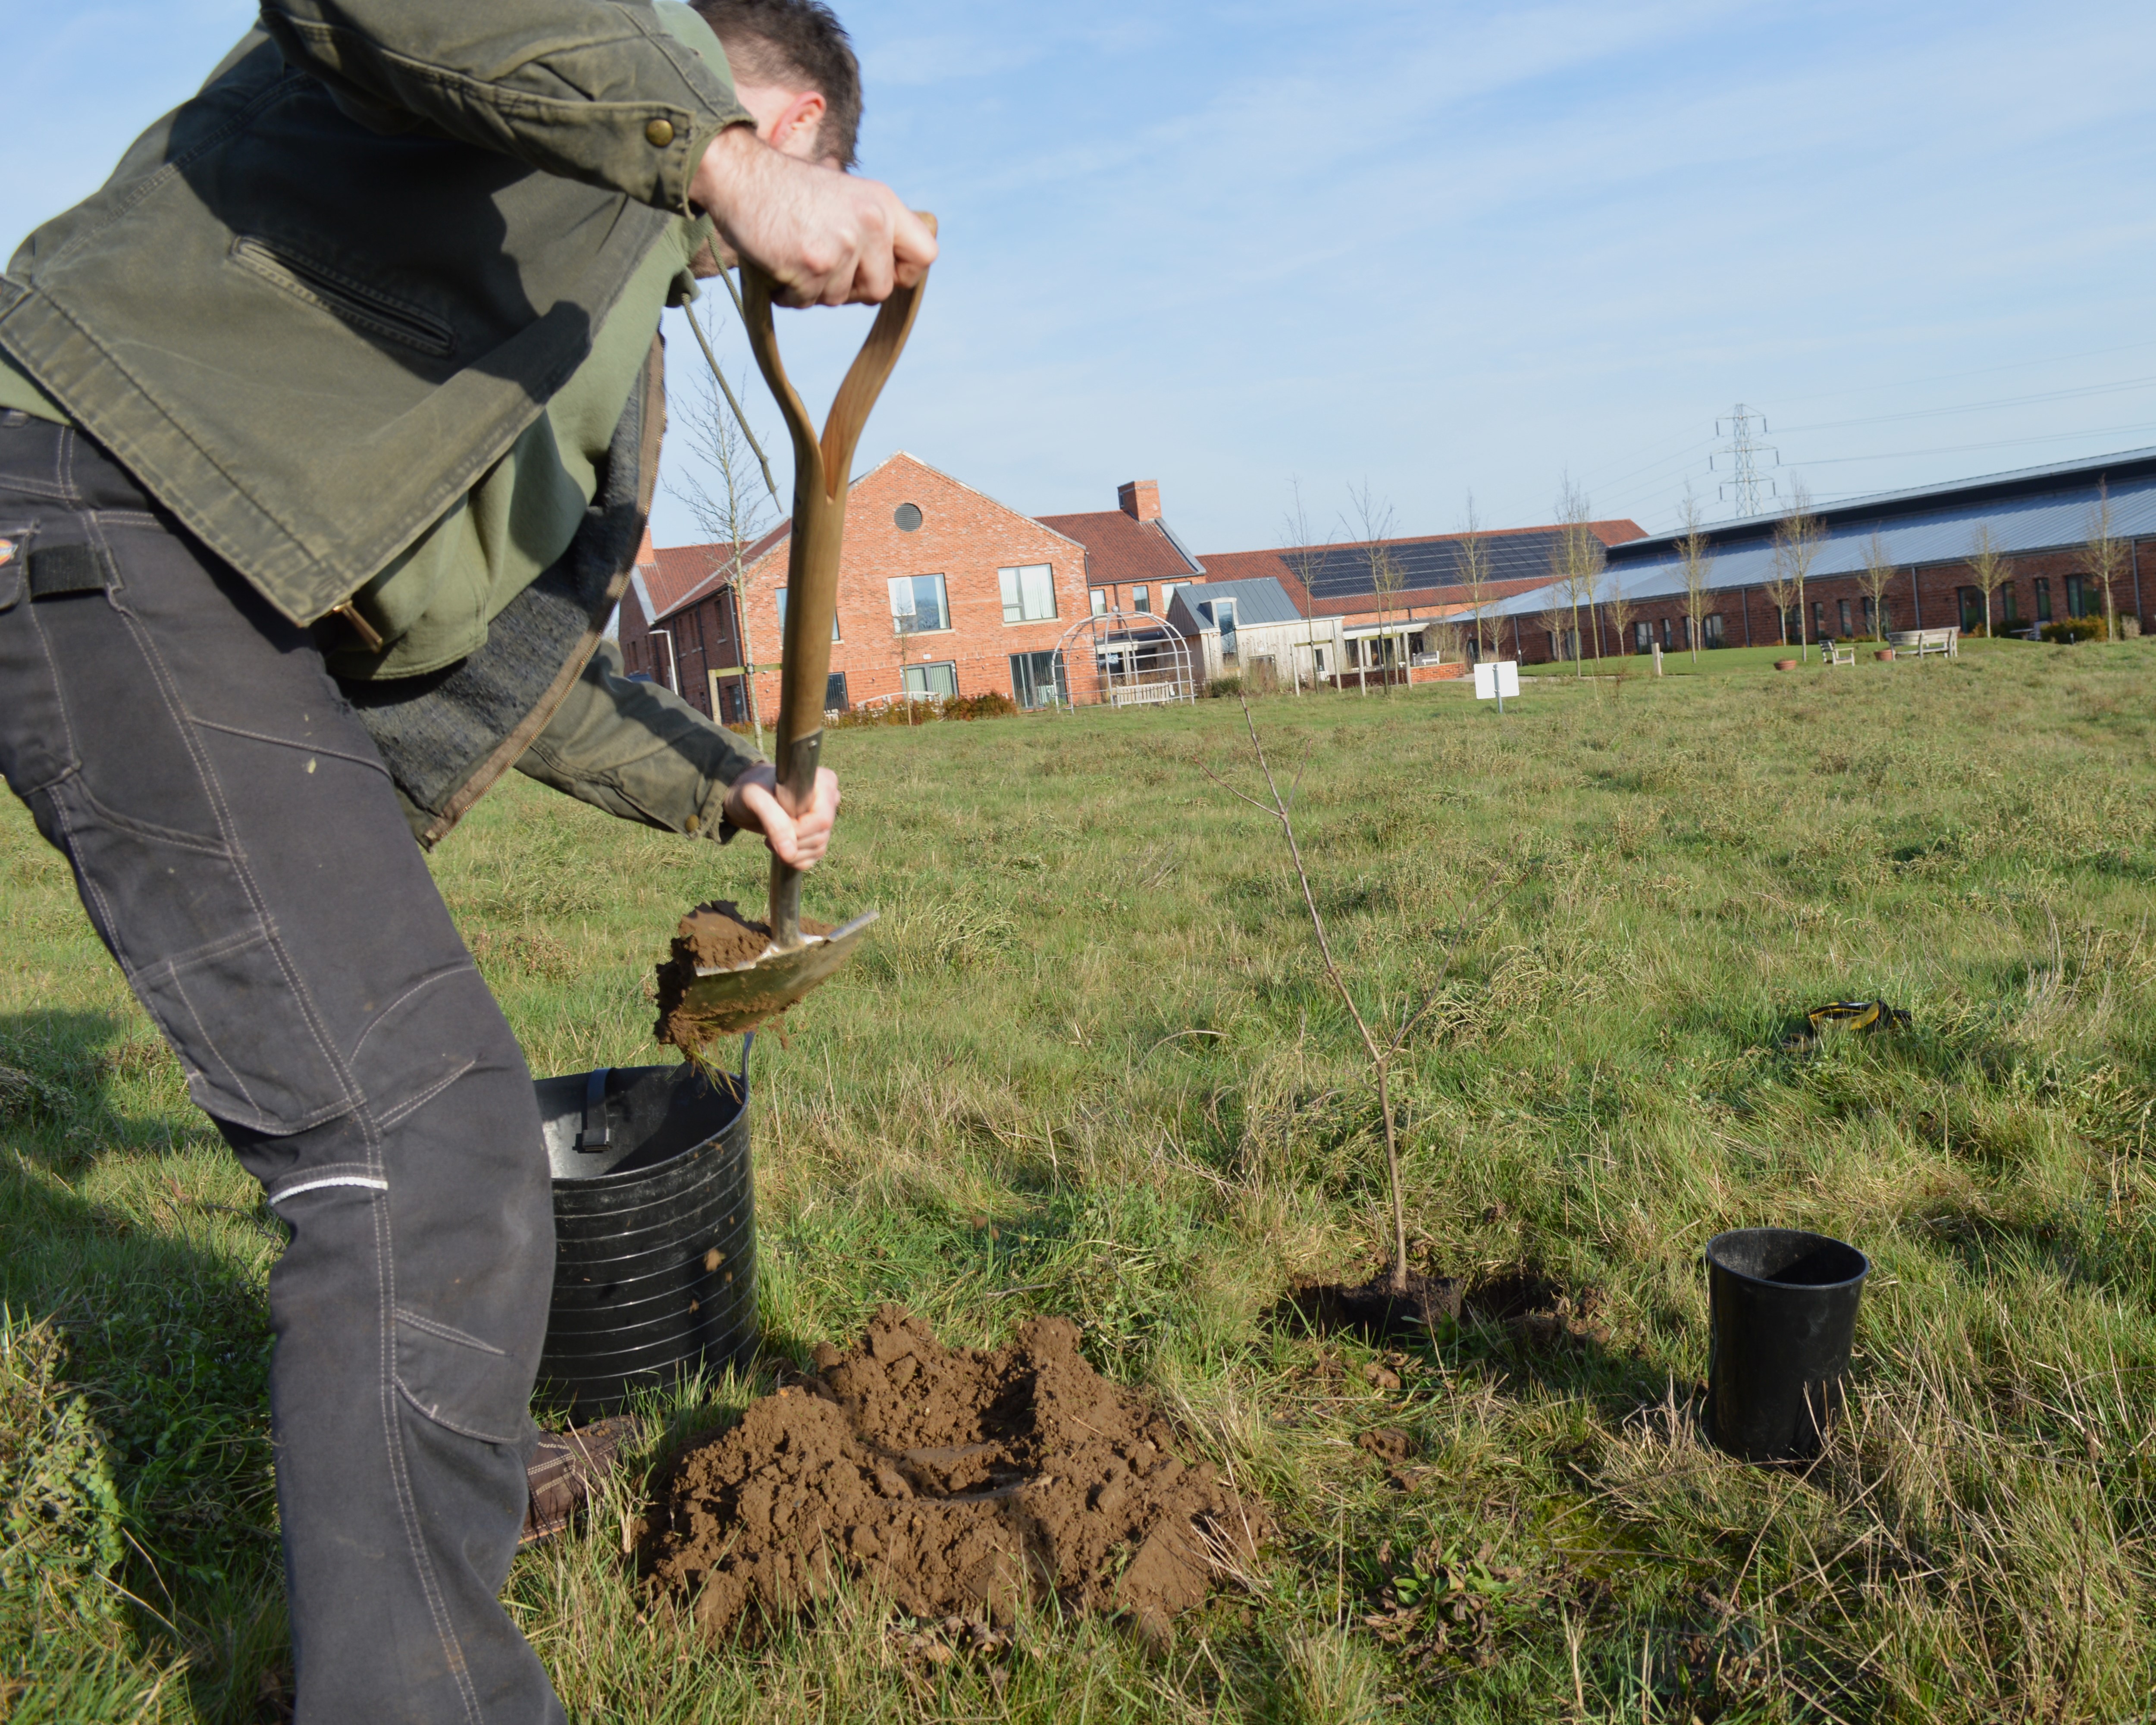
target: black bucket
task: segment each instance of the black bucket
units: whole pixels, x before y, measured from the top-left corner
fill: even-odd
[[[540,1368],[541,1393],[568,1403],[577,1420],[617,1411],[632,1390],[663,1385],[682,1375],[747,1359],[757,1343],[753,1204],[745,1076],[710,1076],[696,1065],[612,1069],[535,1082],[552,1168],[557,1261],[549,1321]]]
[[[1851,1245],[1817,1234],[1782,1229],[1754,1229],[1719,1234],[1705,1248],[1709,1278],[1711,1340],[1707,1414],[1710,1433],[1717,1446],[1743,1461],[1756,1462],[1801,1461],[1815,1455],[1841,1398],[1863,1282],[1871,1269],[1865,1255]]]

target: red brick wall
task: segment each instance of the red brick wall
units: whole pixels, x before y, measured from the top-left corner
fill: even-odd
[[[1976,584],[1965,562],[1953,562],[1898,568],[1887,594],[1889,629],[1959,626],[1958,588]],[[2009,580],[1991,596],[1994,630],[2005,633],[2003,602],[2009,585],[2016,595],[2019,631],[2037,623],[2035,583],[2039,577],[2049,580],[2052,621],[2068,617],[2066,578],[2082,572],[2086,554],[2078,547],[2010,557]],[[1710,592],[1705,611],[1722,615],[1727,646],[1774,645],[1779,639],[1774,607],[1761,587]],[[1811,607],[1824,604],[1826,635],[1866,634],[1863,617],[1864,588],[1854,575],[1808,579],[1804,597],[1806,639],[1820,638]],[[1681,594],[1636,602],[1626,627],[1623,651],[1632,652],[1631,624],[1646,621],[1659,641],[1666,619],[1672,648],[1683,643],[1685,608]],[[2130,557],[2112,591],[2113,608],[2122,616],[2140,616],[2134,558]],[[1538,618],[1520,619],[1521,644],[1530,660],[1554,659],[1551,639]],[[2156,540],[2137,543],[2142,596],[2156,602]],[[1620,645],[1605,614],[1602,619],[1602,652],[1614,656]],[[1583,652],[1594,657],[1593,639],[1583,617]],[[1850,628],[1845,632],[1839,612],[1843,600],[1850,606]],[[2101,615],[2101,598],[2093,599],[2096,614]]]
[[[839,593],[839,639],[832,647],[831,670],[846,675],[848,699],[854,704],[902,689],[900,665],[952,661],[960,695],[1014,694],[1009,655],[1055,649],[1065,630],[1089,614],[1083,547],[908,456],[900,454],[856,482],[850,495]],[[894,638],[888,582],[893,578],[943,574],[952,628]],[[772,665],[781,655],[776,593],[784,584],[787,547],[783,543],[752,570],[748,622],[757,663]],[[1057,616],[1050,621],[1005,624],[998,572],[1001,567],[1045,563],[1052,567]],[[1065,676],[1075,700],[1093,699],[1095,679],[1090,645],[1082,634],[1065,654]],[[758,700],[767,720],[778,708],[779,675],[771,671],[758,674]],[[898,529],[894,515],[906,502],[921,511],[921,525],[910,533]]]

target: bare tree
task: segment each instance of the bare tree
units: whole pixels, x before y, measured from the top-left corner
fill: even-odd
[[[1572,635],[1569,649],[1566,644],[1568,617],[1572,617],[1566,584],[1561,578],[1555,578],[1547,590],[1548,600],[1538,614],[1538,620],[1550,637],[1553,660],[1561,661],[1569,655],[1576,659],[1578,652],[1577,634]],[[1558,557],[1553,551],[1552,558],[1553,577]]]
[[[1313,541],[1297,481],[1292,481],[1293,508],[1283,519],[1283,530],[1286,542],[1280,555],[1303,588],[1306,634],[1313,687],[1321,669],[1318,660],[1318,639],[1315,628],[1315,582],[1321,575],[1332,547],[1334,534],[1329,532],[1322,544]]]
[[[761,453],[739,412],[737,396],[699,326],[696,332],[710,363],[712,381],[686,396],[678,408],[685,435],[682,440],[695,464],[686,478],[669,486],[688,506],[701,531],[721,552],[712,572],[724,572],[733,594],[740,656],[750,718],[759,751],[763,746],[750,619],[757,578],[745,557],[746,550],[763,535],[767,517],[762,498],[757,495],[752,460],[762,465]],[[768,466],[762,475],[768,490]]]
[[[1405,1209],[1397,1132],[1389,1084],[1390,1068],[1414,1029],[1435,1006],[1466,926],[1465,916],[1432,984],[1418,1005],[1393,1023],[1390,1003],[1383,1003],[1384,1019],[1373,1029],[1335,956],[1301,855],[1292,819],[1295,784],[1283,796],[1265,752],[1246,698],[1242,707],[1265,793],[1261,798],[1239,789],[1209,767],[1200,767],[1209,778],[1234,796],[1265,813],[1280,825],[1311,918],[1327,976],[1357,1029],[1376,1082],[1381,1112],[1394,1232],[1391,1290],[1397,1295],[1409,1291]]]
[[[1824,547],[1825,527],[1812,511],[1808,484],[1800,477],[1792,480],[1790,510],[1774,530],[1774,557],[1777,574],[1792,587],[1798,618],[1800,658],[1808,658],[1809,630],[1804,611],[1805,577]]]
[[[1637,607],[1624,591],[1620,571],[1608,569],[1603,589],[1603,609],[1609,620],[1615,639],[1617,654],[1620,658],[1625,654],[1627,629]]]
[[[1434,624],[1425,633],[1427,636],[1435,635],[1440,656],[1459,660],[1465,660],[1466,642],[1469,632],[1468,624],[1453,618]]]
[[[1457,548],[1458,566],[1474,614],[1474,633],[1477,659],[1486,658],[1492,649],[1495,622],[1483,615],[1487,601],[1491,563],[1488,546],[1481,529],[1472,492],[1468,493],[1465,519]]]
[[[2124,571],[2130,555],[2129,543],[2116,535],[2113,510],[2108,498],[2107,480],[2100,479],[2098,502],[2090,506],[2087,536],[2083,553],[2083,572],[2096,580],[2102,594],[2107,639],[2118,639],[2114,601],[2114,583]]]
[[[1693,664],[1697,663],[1704,620],[1708,580],[1714,559],[1702,526],[1699,505],[1688,483],[1680,515],[1682,532],[1676,543],[1684,587],[1684,607],[1688,624],[1688,643]]]
[[[1967,562],[1974,583],[1982,595],[1984,635],[1991,635],[1991,596],[2010,575],[2010,564],[1988,523],[1979,525],[1974,537],[1972,552]]]
[[[898,678],[898,699],[905,709],[907,724],[910,729],[915,722],[913,697],[906,686],[906,677],[910,654],[910,632],[907,626],[907,615],[895,611],[892,619],[892,634],[895,660]]]
[[[1404,586],[1404,572],[1389,544],[1395,528],[1395,513],[1390,503],[1375,496],[1366,480],[1360,490],[1349,487],[1349,498],[1363,543],[1360,548],[1368,565],[1379,619],[1378,653],[1383,691],[1389,697],[1391,685],[1390,666],[1386,657],[1390,644],[1389,619],[1394,602]]]
[[[1785,572],[1778,554],[1762,584],[1764,593],[1776,610],[1779,641],[1785,647],[1788,644],[1788,618],[1795,589],[1794,579]]]
[[[1584,675],[1584,654],[1580,647],[1579,612],[1583,603],[1588,608],[1589,626],[1594,629],[1594,654],[1599,662],[1602,655],[1599,629],[1595,624],[1594,611],[1606,561],[1604,547],[1591,528],[1592,510],[1588,495],[1567,475],[1562,481],[1558,508],[1560,533],[1553,558],[1572,615],[1573,652],[1576,675]]]
[[[1859,577],[1860,587],[1871,603],[1874,639],[1883,643],[1889,624],[1887,594],[1897,572],[1881,535],[1875,531],[1867,543],[1864,572]]]

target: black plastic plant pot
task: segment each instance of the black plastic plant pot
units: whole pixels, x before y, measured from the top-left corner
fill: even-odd
[[[1792,1230],[1757,1229],[1724,1232],[1707,1244],[1712,1334],[1707,1409],[1710,1434],[1719,1448],[1743,1461],[1759,1463],[1803,1461],[1816,1455],[1841,1399],[1863,1283],[1871,1267],[1863,1252],[1830,1237]]]
[[[757,1343],[753,1197],[746,1080],[688,1065],[607,1070],[536,1081],[552,1176],[557,1267],[539,1379],[542,1394],[567,1404],[578,1420],[618,1411],[632,1392],[747,1358]]]

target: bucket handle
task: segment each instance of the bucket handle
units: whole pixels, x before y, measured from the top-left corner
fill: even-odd
[[[577,1150],[585,1153],[596,1153],[610,1148],[611,1136],[605,1113],[606,1084],[611,1069],[601,1068],[590,1071],[587,1080],[583,1124],[577,1140]]]

